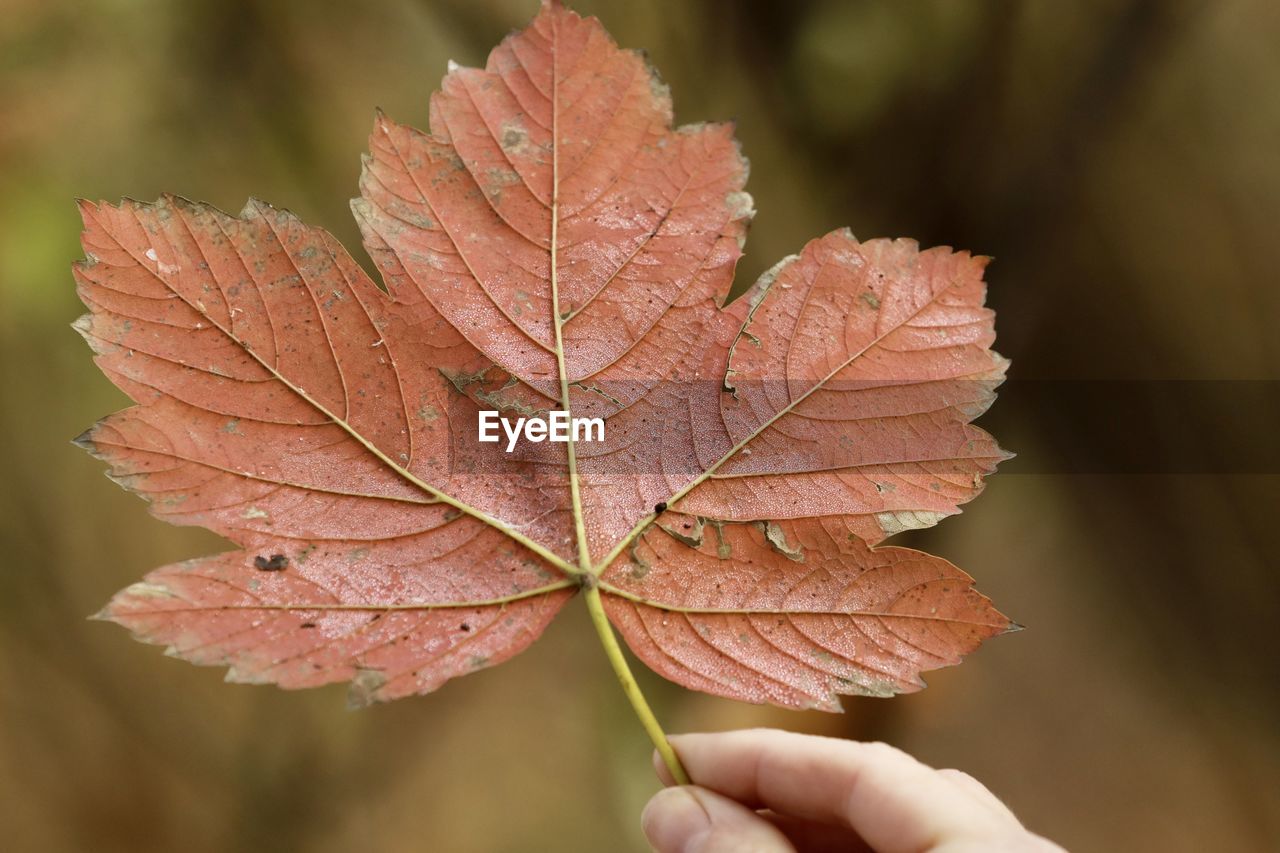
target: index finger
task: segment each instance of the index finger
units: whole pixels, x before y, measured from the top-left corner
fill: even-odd
[[[726,795],[753,808],[765,808],[800,819],[848,827],[879,851],[926,849],[952,839],[1001,837],[1021,828],[1009,812],[999,810],[900,750],[881,743],[866,743],[762,729],[673,736],[671,742],[694,783]]]

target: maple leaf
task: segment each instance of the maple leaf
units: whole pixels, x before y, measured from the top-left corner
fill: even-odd
[[[992,351],[993,313],[983,307],[985,259],[901,240],[860,242],[845,230],[823,236],[772,268],[743,298],[724,305],[752,211],[744,162],[727,124],[673,127],[670,96],[638,54],[619,49],[597,21],[547,2],[530,26],[501,42],[483,69],[453,68],[431,101],[429,134],[377,117],[353,213],[387,289],[381,290],[328,234],[255,200],[237,217],[169,195],[154,203],[83,204],[85,258],[74,271],[88,313],[77,322],[103,372],[137,404],[100,422],[78,440],[168,522],[203,526],[230,539],[239,549],[162,568],[116,595],[101,615],[195,663],[229,666],[228,680],[304,687],[349,680],[357,703],[426,693],[453,677],[501,662],[527,647],[570,598],[582,591],[607,652],[643,720],[652,723],[608,623],[654,671],[692,688],[743,700],[839,711],[838,694],[888,695],[921,687],[920,672],[949,664],[1010,625],[960,570],[938,557],[876,543],[900,530],[931,525],[974,496],[1004,453],[971,421],[990,404],[1007,363]],[[481,443],[477,425],[482,410],[516,418],[557,411],[602,420],[602,441]]]

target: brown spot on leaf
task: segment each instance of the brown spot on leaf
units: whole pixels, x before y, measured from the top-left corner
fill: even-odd
[[[260,555],[254,558],[254,564],[255,568],[261,571],[281,571],[287,568],[289,562],[287,557],[282,554],[274,554],[269,557]]]

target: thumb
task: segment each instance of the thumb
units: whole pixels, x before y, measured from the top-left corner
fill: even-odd
[[[664,788],[650,800],[642,815],[641,822],[645,835],[658,853],[728,853],[732,851],[751,851],[761,853],[794,853],[795,849],[775,826],[748,808],[719,794],[694,786]]]

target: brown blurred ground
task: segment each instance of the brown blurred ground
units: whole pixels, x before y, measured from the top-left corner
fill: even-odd
[[[627,46],[644,47],[674,90],[679,119],[737,118],[759,213],[739,276],[744,282],[815,235],[848,223],[860,237],[909,235],[993,254],[991,299],[1014,380],[984,423],[1019,454],[963,516],[910,540],[958,562],[1029,631],[997,640],[915,697],[848,701],[845,717],[778,712],[697,696],[646,678],[645,685],[672,731],[765,724],[891,740],[934,764],[960,766],[987,782],[1036,829],[1077,850],[1248,851],[1280,847],[1280,687],[1277,683],[1280,577],[1273,549],[1280,480],[1270,454],[1278,438],[1280,150],[1280,7],[1265,0],[948,1],[583,3]],[[0,0],[0,784],[0,847],[16,851],[641,850],[637,812],[654,787],[644,741],[576,607],[531,651],[503,667],[454,682],[435,695],[350,714],[339,687],[302,694],[221,684],[221,673],[172,662],[111,626],[83,621],[114,591],[158,564],[219,549],[211,534],[162,526],[67,440],[124,401],[96,371],[69,322],[79,314],[68,265],[80,255],[73,197],[150,199],[166,189],[237,211],[252,193],[329,228],[360,255],[348,208],[374,104],[419,127],[448,58],[477,65],[497,39],[532,16],[534,0],[389,0],[380,3]],[[1112,425],[1091,384],[1058,380],[1137,380],[1132,389],[1172,388],[1175,401],[1128,406]],[[1080,406],[1101,426],[1077,430]]]

